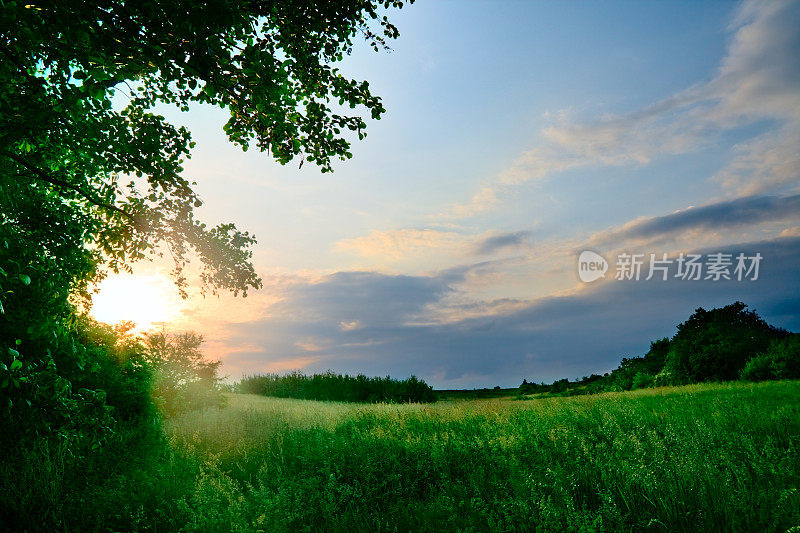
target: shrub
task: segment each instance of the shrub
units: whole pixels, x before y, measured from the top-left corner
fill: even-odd
[[[800,335],[795,335],[786,338],[774,340],[766,352],[753,356],[747,363],[741,373],[741,379],[749,381],[761,381],[775,379],[800,379]]]
[[[638,372],[633,379],[632,385],[632,389],[636,389],[645,388],[652,386],[654,381],[654,377],[647,373],[642,372]]]
[[[774,379],[771,362],[771,357],[767,354],[759,354],[752,357],[747,363],[741,373],[741,379],[747,381],[754,381],[754,382]]]

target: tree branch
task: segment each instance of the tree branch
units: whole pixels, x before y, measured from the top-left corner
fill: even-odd
[[[77,193],[86,200],[94,205],[120,214],[128,218],[133,221],[135,225],[137,221],[135,216],[120,208],[97,199],[79,187],[62,180],[47,173],[35,166],[30,164],[23,158],[10,152],[4,151],[1,154],[27,169],[39,179],[60,187],[64,187]]]

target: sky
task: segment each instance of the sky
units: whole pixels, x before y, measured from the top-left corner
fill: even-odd
[[[138,289],[144,308],[170,309],[151,319],[171,329],[200,331],[205,337],[207,354],[223,361],[223,372],[233,378],[258,372],[333,371],[402,377],[415,374],[438,388],[506,386],[607,372],[626,357],[645,354],[652,340],[669,336],[695,310],[744,301],[771,323],[798,332],[800,325],[800,2],[547,2],[427,0],[390,14],[401,34],[389,53],[358,46],[340,67],[348,76],[367,80],[388,111],[380,121],[368,120],[367,139],[353,142],[353,159],[334,164],[334,174],[323,174],[312,165],[279,165],[266,154],[239,151],[222,133],[226,112],[208,107],[162,111],[171,121],[188,126],[197,145],[185,168],[205,203],[198,214],[209,223],[232,222],[258,236],[253,259],[265,286],[244,299],[225,296],[174,301],[176,292],[164,279],[170,265],[137,264],[135,282],[161,293]],[[582,282],[577,258],[584,249],[595,252],[608,262],[604,278]],[[698,281],[676,276],[680,254],[698,254],[706,269]],[[641,279],[623,279],[619,254],[643,255]],[[713,254],[730,254],[729,279],[705,279]],[[739,281],[735,270],[739,254],[760,268]],[[649,281],[650,255],[670,261],[665,281],[659,270]]]

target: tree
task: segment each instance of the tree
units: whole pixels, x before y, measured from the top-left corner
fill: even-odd
[[[352,131],[362,138],[365,124],[360,116],[333,109],[332,100],[342,109],[362,106],[376,119],[384,112],[380,99],[371,94],[368,83],[351,80],[329,65],[351,51],[355,36],[363,36],[376,50],[399,33],[380,9],[403,6],[398,0],[297,0],[274,2],[212,0],[208,2],[109,0],[97,3],[47,0],[33,4],[9,0],[0,12],[0,171],[2,190],[0,209],[3,226],[16,226],[10,237],[27,238],[26,246],[39,248],[58,262],[80,261],[70,271],[80,283],[97,274],[96,265],[102,263],[116,271],[154,251],[168,251],[175,260],[175,278],[183,289],[185,263],[193,253],[201,259],[203,286],[212,291],[220,289],[243,293],[261,284],[249,260],[254,237],[226,223],[210,229],[195,218],[193,210],[203,204],[181,171],[193,145],[188,130],[171,125],[153,109],[158,104],[176,105],[185,111],[192,103],[217,105],[231,111],[225,130],[230,140],[246,150],[252,144],[284,164],[297,157],[318,164],[324,172],[331,170],[331,158],[350,158],[350,144],[342,131]],[[117,106],[111,99],[122,96],[126,104]]]
[[[203,342],[203,337],[195,332],[187,332],[171,334],[164,331],[144,334],[144,356],[153,371],[153,398],[163,414],[171,416],[193,409],[222,404],[224,400],[219,385],[220,380],[218,373],[221,362],[206,360],[200,348]]]
[[[211,0],[205,2],[104,0],[93,2],[43,0],[35,3],[5,0],[0,11],[0,388],[3,412],[10,419],[28,420],[57,411],[42,403],[37,414],[15,415],[35,393],[57,382],[65,402],[76,395],[65,372],[84,371],[86,350],[77,349],[72,296],[87,295],[87,287],[107,271],[128,270],[132,262],[154,255],[172,256],[176,282],[185,295],[187,261],[199,258],[201,287],[208,292],[228,291],[243,295],[262,284],[250,260],[254,237],[230,224],[207,227],[194,214],[202,204],[183,168],[193,145],[189,131],[171,124],[158,112],[158,106],[212,105],[227,109],[231,115],[224,128],[230,140],[245,149],[255,146],[283,164],[296,159],[312,162],[328,172],[334,159],[350,157],[350,138],[364,136],[363,110],[377,120],[385,111],[379,98],[371,94],[368,83],[349,79],[331,65],[350,52],[356,38],[363,38],[377,50],[399,34],[383,13],[404,3],[394,0],[284,0],[275,2]]]
[[[688,320],[678,326],[678,331],[670,343],[665,367],[673,379],[679,383],[737,379],[746,362],[754,355],[764,351],[769,345],[772,339],[784,337],[787,333],[768,324],[742,302],[736,302],[727,306],[707,311],[699,307]]]
[[[670,339],[665,337],[651,342],[650,348],[644,357],[643,366],[646,372],[655,375],[663,369],[670,347]]]

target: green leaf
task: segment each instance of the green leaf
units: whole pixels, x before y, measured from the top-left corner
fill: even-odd
[[[31,277],[25,274],[21,274],[18,276],[21,282],[25,285],[30,285],[31,281]]]
[[[11,363],[10,367],[10,371],[15,371],[21,369],[23,365],[21,361],[16,359]]]
[[[19,357],[20,355],[20,353],[16,350],[12,348],[8,348],[8,353],[14,357]]]

